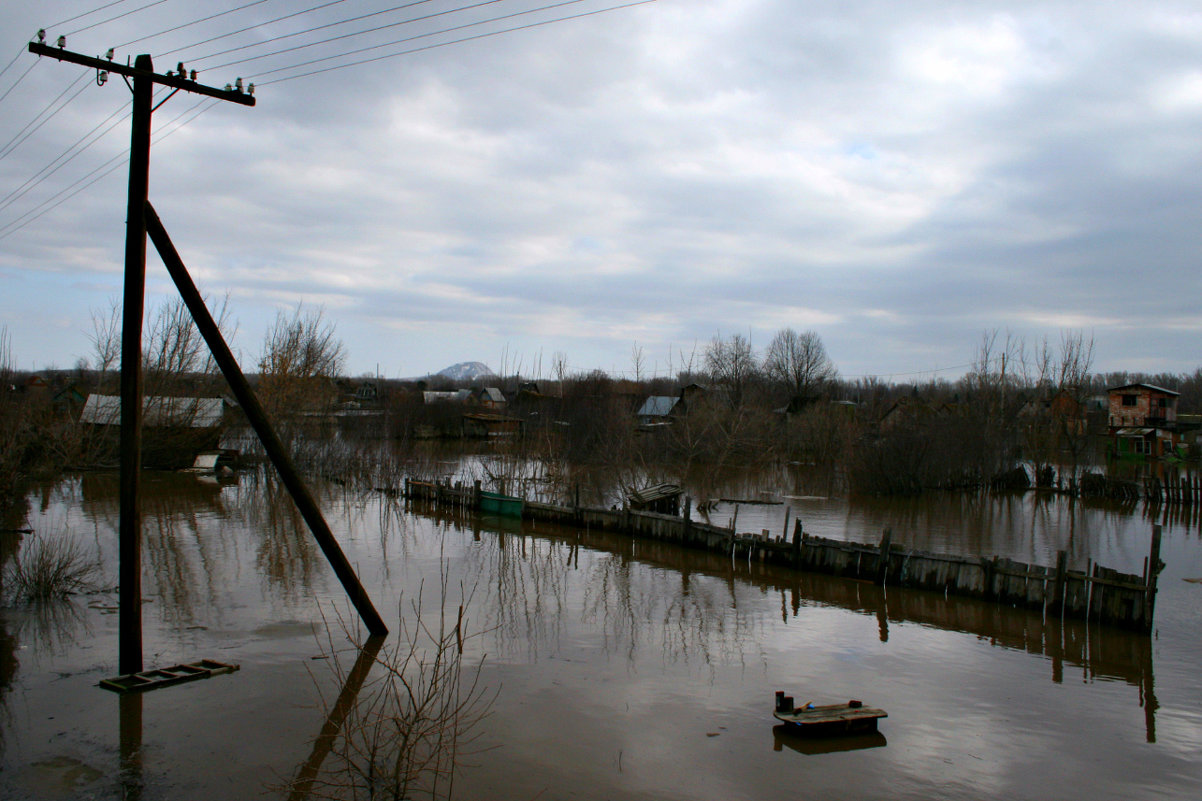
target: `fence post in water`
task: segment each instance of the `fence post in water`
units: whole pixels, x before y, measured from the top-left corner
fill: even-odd
[[[801,557],[803,530],[802,519],[796,518],[794,522],[794,529],[792,541],[792,560],[794,568],[799,568],[801,564]]]
[[[472,506],[474,510],[478,511],[480,509],[481,501],[481,481],[477,478],[474,482],[473,487]]]
[[[892,531],[887,528],[884,533],[881,541],[876,580],[878,584],[884,585],[886,580],[889,565]]]
[[[682,544],[687,545],[691,544],[690,537],[691,531],[691,520],[692,500],[692,496],[685,496],[685,500],[683,516],[682,531]]]
[[[1148,561],[1147,578],[1145,593],[1144,624],[1147,629],[1151,630],[1158,582],[1158,575],[1160,568],[1160,552],[1162,533],[1162,526],[1154,525]]]
[[[994,577],[996,565],[996,556],[991,560],[981,556],[980,563],[983,575],[983,597],[986,599],[995,599],[994,585]]]
[[[1059,614],[1063,607],[1063,601],[1065,589],[1067,554],[1065,550],[1059,550],[1057,554],[1053,592],[1050,610],[1053,614]]]

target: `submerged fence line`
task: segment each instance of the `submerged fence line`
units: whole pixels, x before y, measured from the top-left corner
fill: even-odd
[[[519,502],[522,519],[624,533],[642,539],[670,542],[686,547],[728,554],[733,561],[757,561],[787,566],[799,570],[869,581],[882,585],[927,590],[1041,610],[1045,614],[1151,631],[1160,562],[1161,527],[1154,524],[1149,555],[1145,560],[1143,575],[1125,574],[1089,561],[1084,571],[1067,568],[1067,552],[1059,550],[1055,567],[1032,565],[995,556],[991,558],[948,555],[906,548],[893,544],[891,531],[886,530],[880,543],[874,545],[811,536],[804,531],[801,519],[795,520],[791,539],[763,534],[745,534],[691,519],[691,499],[686,498],[683,517],[642,511],[566,506],[528,501]],[[405,480],[403,497],[464,511],[479,511],[488,494],[481,491],[479,482],[471,485]]]

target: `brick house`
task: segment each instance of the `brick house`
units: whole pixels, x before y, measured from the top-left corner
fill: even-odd
[[[1108,424],[1113,454],[1122,457],[1160,458],[1173,453],[1182,440],[1177,420],[1178,392],[1149,384],[1137,383],[1115,387],[1108,390]]]

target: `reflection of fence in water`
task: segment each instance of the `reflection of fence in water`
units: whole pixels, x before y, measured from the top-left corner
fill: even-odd
[[[536,531],[528,520],[522,530],[523,537],[567,542],[572,546],[621,554],[624,559],[678,572],[690,598],[699,586],[694,579],[704,575],[725,579],[734,594],[734,584],[748,582],[762,592],[779,592],[782,620],[802,617],[804,606],[829,606],[876,617],[882,641],[888,641],[890,624],[915,623],[933,628],[969,634],[996,646],[1045,658],[1050,661],[1052,681],[1061,684],[1066,674],[1079,669],[1083,680],[1118,680],[1139,689],[1138,702],[1144,713],[1147,740],[1155,741],[1155,715],[1158,705],[1155,695],[1151,641],[1146,632],[1113,626],[1100,626],[1092,614],[1088,622],[1034,608],[1001,603],[983,596],[971,597],[917,590],[889,590],[875,582],[794,569],[790,566],[754,558],[748,563],[741,545],[733,561],[729,553],[682,548],[674,539],[633,539],[622,529],[594,525],[598,518],[588,513],[584,525],[566,519],[561,526],[539,518]],[[463,508],[442,507],[419,500],[420,506],[456,518]],[[632,520],[671,522],[663,516],[630,513]],[[1011,575],[998,577],[1017,584],[1021,578]],[[620,511],[607,514],[621,520],[627,513]],[[891,549],[891,559],[901,559],[905,556]],[[997,574],[1013,572],[1013,563]],[[498,519],[488,525],[490,531],[503,520]]]
[[[1159,564],[1160,529],[1154,526],[1151,550],[1142,576],[1125,574],[1089,562],[1085,571],[1068,569],[1066,553],[1060,552],[1056,567],[1032,565],[1007,559],[952,556],[893,547],[888,530],[879,546],[808,536],[797,521],[791,542],[782,537],[737,534],[734,530],[692,521],[687,502],[684,517],[633,511],[572,507],[526,502],[523,518],[620,532],[643,539],[658,540],[730,555],[730,559],[780,564],[802,570],[983,599],[1040,610],[1046,615],[1089,620],[1144,630],[1151,629]],[[479,488],[438,483],[405,481],[405,497],[429,501],[438,506],[469,510],[479,509]]]

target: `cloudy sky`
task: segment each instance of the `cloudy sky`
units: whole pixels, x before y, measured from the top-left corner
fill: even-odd
[[[324,308],[346,344],[350,374],[420,375],[466,359],[546,375],[557,352],[576,370],[632,371],[632,350],[642,348],[645,372],[672,373],[717,334],[743,333],[761,350],[781,327],[817,330],[843,376],[955,377],[965,370],[985,329],[1007,330],[1032,342],[1074,328],[1095,339],[1098,370],[1191,371],[1202,362],[1199,270],[1202,199],[1202,9],[1194,2],[807,2],[796,0],[665,0],[621,7],[616,0],[541,1],[219,0],[214,3],[82,0],[0,5],[0,214],[0,319],[20,368],[68,367],[90,354],[91,315],[119,291],[123,256],[129,93],[120,77],[99,88],[86,69],[23,52],[39,27],[83,53],[151,54],[160,73],[183,61],[210,85],[255,81],[255,108],[177,94],[156,111],[150,197],[203,292],[228,297],[239,326],[234,347],[251,367],[275,312],[299,302]],[[170,282],[151,248],[148,304],[170,297]]]

